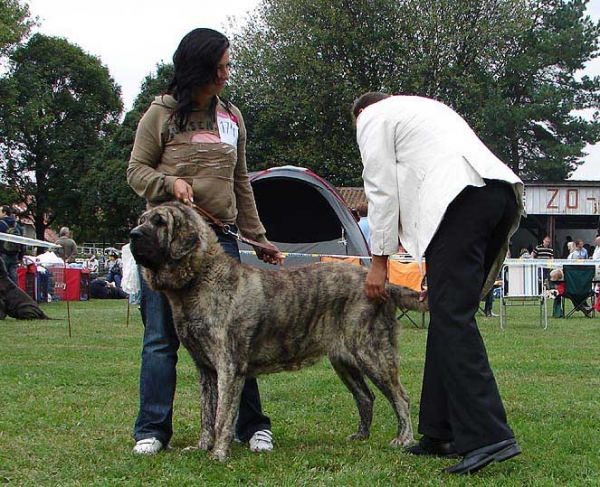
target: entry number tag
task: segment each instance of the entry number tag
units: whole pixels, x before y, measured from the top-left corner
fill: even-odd
[[[226,143],[233,146],[237,148],[237,144],[238,138],[239,128],[237,124],[228,113],[223,113],[217,112],[217,120],[221,142]]]

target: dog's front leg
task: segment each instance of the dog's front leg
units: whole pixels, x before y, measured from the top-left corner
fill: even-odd
[[[217,376],[215,371],[204,367],[198,367],[201,401],[201,430],[198,442],[198,448],[207,451],[213,448],[215,436],[215,419],[216,415],[218,394],[217,381]]]
[[[234,436],[235,422],[239,409],[239,405],[245,377],[235,374],[228,369],[227,372],[218,372],[218,399],[216,412],[215,433],[215,442],[213,452],[213,456],[216,460],[223,461],[228,461],[231,446]]]

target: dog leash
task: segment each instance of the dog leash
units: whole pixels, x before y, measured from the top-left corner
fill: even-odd
[[[219,227],[224,234],[231,235],[239,241],[259,249],[266,254],[274,257],[279,253],[278,249],[263,243],[245,237],[238,232],[233,231],[230,226],[215,217],[203,208],[192,202],[188,202],[189,205],[210,222]]]

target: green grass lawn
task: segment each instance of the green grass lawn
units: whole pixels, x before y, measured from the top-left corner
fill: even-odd
[[[454,460],[414,457],[387,446],[396,429],[393,413],[386,400],[378,392],[371,439],[351,444],[344,439],[356,428],[357,416],[353,400],[326,361],[300,372],[261,377],[260,382],[264,408],[273,421],[275,451],[270,454],[255,455],[244,446],[235,444],[229,464],[216,463],[204,452],[181,453],[184,447],[195,444],[199,429],[199,410],[196,373],[186,352],[180,353],[178,393],[175,406],[173,450],[150,458],[133,456],[132,426],[137,412],[139,360],[143,327],[137,309],[132,308],[128,325],[126,301],[94,301],[70,303],[72,337],[68,335],[66,302],[43,305],[45,312],[61,320],[25,322],[8,319],[0,323],[0,484],[23,486],[172,486],[212,485],[235,486],[463,486],[600,486],[600,318],[551,319],[547,330],[539,329],[537,307],[509,306],[507,329],[499,329],[499,318],[479,318],[479,323],[506,407],[509,419],[524,453],[509,462],[491,466],[469,478],[455,478],[441,472]],[[413,422],[416,431],[426,332],[406,323],[401,336],[401,378],[411,397]]]

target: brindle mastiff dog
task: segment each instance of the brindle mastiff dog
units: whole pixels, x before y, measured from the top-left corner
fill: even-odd
[[[210,226],[191,208],[179,203],[167,203],[143,214],[138,225],[131,233],[131,250],[137,262],[144,267],[144,277],[153,289],[163,291],[170,302],[177,335],[195,362],[199,373],[202,403],[201,430],[198,448],[211,451],[215,459],[228,460],[243,383],[246,377],[256,377],[262,374],[298,369],[313,364],[327,355],[337,373],[354,397],[360,418],[357,431],[349,439],[368,439],[372,420],[374,397],[366,382],[367,377],[377,386],[392,405],[398,420],[397,436],[392,440],[392,445],[408,445],[413,439],[408,397],[398,377],[398,323],[395,317],[396,307],[421,310],[426,306],[418,301],[419,293],[403,287],[388,285],[389,298],[385,304],[375,304],[367,299],[364,292],[366,270],[359,266],[341,263],[324,263],[274,270],[261,269],[241,264],[225,254]]]
[[[46,319],[50,319],[30,296],[18,287],[9,277],[4,261],[0,258],[0,320],[4,320],[7,315],[13,318],[23,320]]]

